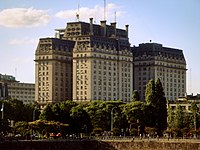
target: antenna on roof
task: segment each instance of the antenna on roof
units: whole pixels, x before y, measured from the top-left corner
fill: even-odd
[[[115,16],[114,20],[116,23],[116,10],[115,12]]]
[[[80,17],[79,15],[80,13],[79,9],[80,5],[80,1],[78,4],[78,12],[76,14],[76,20],[79,21]]]
[[[15,78],[17,78],[17,68],[15,68]]]
[[[106,0],[104,0],[104,20],[106,20]]]
[[[192,69],[190,67],[190,85],[189,89],[192,94]]]

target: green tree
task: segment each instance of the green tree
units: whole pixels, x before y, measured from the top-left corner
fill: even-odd
[[[155,87],[155,100],[156,98],[155,102],[156,102],[155,104],[157,111],[156,110],[157,114],[157,119],[156,124],[157,122],[157,127],[159,131],[160,132],[164,131],[167,127],[167,104],[164,91],[162,85],[162,84],[159,78],[156,80]]]
[[[175,114],[171,107],[168,107],[168,115],[167,120],[168,128],[170,129],[174,128],[174,118]]]
[[[15,133],[21,134],[23,136],[27,136],[25,135],[31,134],[31,130],[28,125],[28,122],[24,121],[18,121],[20,122],[16,122],[14,126],[14,129]]]
[[[177,128],[181,129],[185,127],[184,124],[184,120],[185,114],[181,106],[179,105],[178,104],[175,111],[174,120],[174,127]]]
[[[136,89],[135,91],[134,89],[132,97],[132,102],[139,101],[140,101],[140,98],[139,93]]]
[[[71,113],[70,116],[72,117],[73,121],[71,128],[75,133],[79,133],[83,132],[87,133],[85,132],[91,131],[91,123],[90,118],[88,114],[85,110],[82,104],[80,104],[76,106],[71,109]]]
[[[56,120],[54,113],[52,109],[52,105],[48,104],[47,104],[43,111],[41,113],[39,117],[40,120],[46,120],[51,121]]]
[[[77,102],[76,104],[75,102],[71,100],[66,100],[68,101],[65,101],[61,103],[60,102],[60,107],[61,113],[59,117],[60,117],[60,121],[63,123],[67,124],[71,124],[72,122],[72,117],[70,116],[71,110],[73,107],[77,106]]]
[[[195,125],[196,126],[196,130],[199,126],[199,119],[200,121],[199,114],[199,108],[196,103],[197,102],[192,102],[191,105],[191,109],[192,113],[190,117],[191,121],[191,122],[190,126],[195,129]]]
[[[54,121],[62,122],[62,118],[59,116],[61,116],[61,112],[60,105],[61,104],[57,103],[53,105],[52,104],[51,110],[52,108],[53,118]]]
[[[7,119],[0,119],[0,137],[2,132],[4,135],[8,135],[6,134],[11,133],[12,128],[9,126],[9,123]]]
[[[142,110],[144,114],[143,118],[144,122],[144,124],[146,127],[155,128],[156,126],[156,115],[158,115],[154,112],[156,112],[156,108],[151,105],[147,104],[145,104],[143,108],[142,106]]]
[[[155,82],[152,78],[151,81],[150,79],[147,85],[146,84],[146,88],[145,95],[146,103],[151,105],[155,107],[156,107],[157,102],[156,102],[155,87]]]
[[[94,101],[90,102],[86,108],[86,110],[90,117],[93,129],[98,128],[104,130],[102,131],[106,131],[110,130],[110,112],[107,106],[107,103],[104,101],[100,101],[100,100],[98,101]],[[111,111],[111,108],[110,109]]]
[[[161,134],[162,134],[162,130],[163,131],[166,129],[167,125],[167,113],[166,98],[165,98],[163,89],[162,84],[159,78],[158,80],[157,78],[156,83],[154,80],[150,80],[147,85],[146,87],[146,91],[145,93],[147,105],[150,105],[154,107],[155,109],[155,126],[158,130],[158,133]]]

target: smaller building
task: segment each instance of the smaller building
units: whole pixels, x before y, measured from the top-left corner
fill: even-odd
[[[10,83],[8,83],[8,96],[12,99],[16,99],[22,101],[23,101],[24,104],[34,103],[35,101],[35,84],[29,83],[28,83],[12,82]]]
[[[15,79],[15,77],[11,75],[4,75],[0,74],[0,100],[9,99],[16,99],[22,101],[23,101],[24,104],[33,103],[35,102],[35,84],[31,83],[21,83]]]
[[[7,83],[4,83],[0,81],[0,100],[6,99],[8,96],[8,92]]]
[[[169,101],[168,106],[169,107],[171,107],[173,111],[174,110],[175,110],[178,105],[182,107],[183,111],[184,109],[185,111],[190,113],[191,111],[191,105],[194,101],[196,103],[199,108],[200,106],[200,94],[198,94],[194,96],[193,97],[193,93],[192,95],[188,95],[184,97],[180,97],[176,100],[178,101]]]

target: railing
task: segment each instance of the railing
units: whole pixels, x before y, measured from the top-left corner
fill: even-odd
[[[200,139],[198,138],[189,137],[187,138],[183,137],[185,138],[174,138],[160,137],[162,138],[156,137],[141,137],[125,136],[99,136],[95,137],[96,136],[92,137],[88,137],[87,139],[90,139],[102,141],[123,141],[121,142],[126,141],[153,141],[168,142],[196,142],[200,143]]]

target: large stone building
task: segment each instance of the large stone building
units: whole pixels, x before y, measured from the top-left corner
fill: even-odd
[[[177,98],[185,95],[186,91],[186,62],[182,50],[172,48],[164,47],[160,44],[154,43],[144,43],[146,44],[141,44],[137,47],[133,47],[134,63],[134,78],[133,82],[135,91],[136,90],[138,90],[143,101],[145,98],[145,93],[146,85],[150,79],[155,79],[160,78],[161,81],[164,89],[165,95],[168,100],[177,100]]]
[[[16,81],[15,77],[14,77],[10,75],[4,75],[0,74],[0,95],[1,99],[16,99],[21,101],[25,104],[34,103],[35,101],[35,84],[31,83],[22,83],[18,81]]]
[[[54,38],[42,38],[44,39],[40,39],[38,46],[36,50],[35,63],[35,96],[36,100],[39,104],[42,107],[46,105],[48,103],[54,103],[65,100],[72,99],[72,52],[75,42],[67,40],[65,40]]]
[[[93,24],[93,20],[91,17],[90,23],[82,22],[73,22],[67,23],[66,29],[57,30],[56,38],[52,38],[40,39],[36,53],[36,100],[41,104],[53,103],[64,100],[71,99],[78,101],[107,100],[122,100],[126,102],[130,102],[133,88],[132,86],[133,80],[133,59],[128,36],[128,24],[125,30],[116,28],[116,23],[111,23],[111,25],[107,25],[105,21],[101,21],[101,25]],[[55,67],[57,62],[57,68]],[[63,95],[69,95],[68,97]]]

